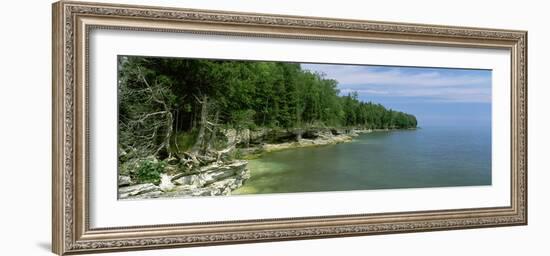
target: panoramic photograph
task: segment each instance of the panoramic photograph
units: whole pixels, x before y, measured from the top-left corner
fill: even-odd
[[[118,56],[118,200],[138,199],[344,191],[472,186],[491,186],[492,70],[425,67],[414,67],[204,59],[132,56]]]

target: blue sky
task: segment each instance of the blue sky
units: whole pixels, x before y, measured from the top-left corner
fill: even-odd
[[[461,125],[489,125],[491,118],[491,70],[485,70],[436,68],[380,66],[352,65],[310,64],[301,64],[302,68],[323,74],[328,78],[337,80],[341,94],[347,94],[356,90],[361,101],[370,101],[381,104],[389,108],[413,114],[419,119],[419,126]]]

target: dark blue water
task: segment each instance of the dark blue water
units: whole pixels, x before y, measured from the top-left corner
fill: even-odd
[[[491,185],[491,127],[426,127],[422,129],[367,133],[355,138],[354,142],[311,148],[302,148],[270,153],[249,162],[251,177],[244,186],[233,192],[233,194],[274,193],[384,189],[487,185]]]

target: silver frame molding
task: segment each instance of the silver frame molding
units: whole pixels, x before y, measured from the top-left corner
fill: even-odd
[[[380,234],[504,226],[527,224],[527,31],[520,31],[352,20],[199,10],[62,1],[53,4],[53,81],[52,188],[53,206],[52,251],[60,255],[90,252],[208,245]],[[273,38],[294,38],[314,40],[328,40],[484,48],[507,49],[511,51],[511,177],[511,205],[503,207],[348,215],[218,222],[206,223],[176,223],[169,225],[92,229],[89,224],[88,175],[88,46],[89,32],[96,29],[130,30],[232,35]]]

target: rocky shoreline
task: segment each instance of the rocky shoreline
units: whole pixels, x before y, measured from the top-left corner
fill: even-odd
[[[207,196],[230,195],[232,191],[242,186],[250,177],[250,172],[247,167],[248,161],[244,160],[238,160],[222,161],[218,159],[191,171],[178,171],[177,165],[168,165],[161,175],[159,184],[147,183],[135,184],[128,175],[118,175],[118,199],[136,199]],[[362,133],[369,133],[377,130],[365,129],[339,129],[324,128],[318,129],[288,130],[275,132],[265,130],[237,132],[233,130],[228,130],[224,132],[228,145],[237,145],[235,151],[240,151],[240,158],[248,159],[260,156],[262,153],[279,151],[288,149],[320,146],[351,142],[354,137]]]
[[[178,197],[228,195],[234,190],[243,185],[246,180],[250,177],[250,173],[247,167],[248,162],[243,160],[236,160],[229,163],[214,163],[202,167],[197,171],[193,173],[180,173],[175,175],[161,174],[161,181],[159,185],[151,183],[136,184],[132,185],[120,182],[130,178],[126,176],[119,176],[119,189],[118,190],[119,199],[140,199],[164,197]]]
[[[342,143],[351,142],[353,138],[363,133],[369,133],[378,130],[366,129],[354,129],[346,130],[324,129],[318,130],[307,130],[301,134],[307,136],[296,136],[297,138],[290,141],[275,143],[265,143],[240,149],[245,157],[247,159],[259,157],[264,153],[272,152],[290,149],[312,147],[337,144]]]

